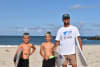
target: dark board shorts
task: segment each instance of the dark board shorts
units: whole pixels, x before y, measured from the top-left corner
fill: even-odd
[[[42,67],[55,67],[55,64],[56,58],[54,58],[47,60],[43,60],[43,62]]]
[[[18,65],[18,67],[29,67],[29,59],[24,59],[20,58]]]

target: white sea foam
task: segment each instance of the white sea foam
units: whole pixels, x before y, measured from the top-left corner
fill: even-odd
[[[0,45],[0,47],[18,47],[20,45]]]
[[[0,45],[0,47],[17,47],[19,45]]]

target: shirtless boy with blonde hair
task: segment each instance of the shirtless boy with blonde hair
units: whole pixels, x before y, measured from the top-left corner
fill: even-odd
[[[57,58],[53,55],[54,49],[54,45],[51,41],[52,37],[51,32],[47,32],[45,35],[45,38],[46,42],[43,42],[40,49],[40,54],[43,58],[44,59],[43,62],[42,67],[55,67],[55,58]]]
[[[14,63],[16,67],[16,56],[19,50],[22,49],[22,52],[21,57],[18,64],[18,67],[29,67],[29,56],[33,54],[36,48],[35,47],[35,46],[30,43],[29,44],[30,38],[29,33],[24,33],[23,35],[23,39],[24,43],[20,44],[18,47],[16,52],[14,56]],[[32,48],[32,52],[31,50]]]

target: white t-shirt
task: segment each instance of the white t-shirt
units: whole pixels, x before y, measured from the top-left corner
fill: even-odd
[[[75,38],[79,36],[80,36],[79,32],[77,28],[78,27],[76,27],[72,25],[68,26],[70,27],[62,27],[58,30],[56,38],[57,41],[60,41],[60,54],[63,55],[68,55],[75,54],[76,53],[75,48],[76,47],[75,44]]]

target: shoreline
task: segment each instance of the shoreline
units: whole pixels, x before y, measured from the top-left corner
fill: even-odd
[[[2,47],[18,47],[20,45],[0,45],[0,49]],[[100,46],[100,44],[83,44],[83,46]],[[39,45],[34,45],[37,46],[41,46]]]

